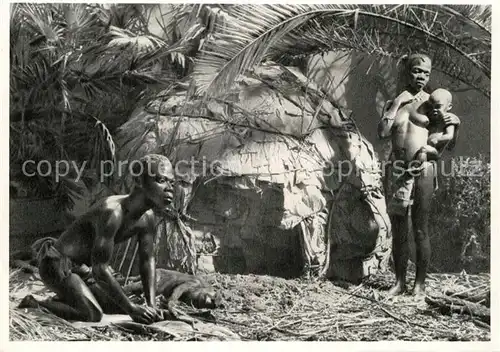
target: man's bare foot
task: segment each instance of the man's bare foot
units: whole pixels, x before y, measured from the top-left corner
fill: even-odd
[[[390,296],[394,296],[399,295],[405,292],[406,290],[405,284],[401,284],[397,283],[388,291],[388,295]]]
[[[38,308],[39,306],[39,304],[37,300],[31,295],[26,295],[28,296],[25,296],[18,306],[18,308]]]

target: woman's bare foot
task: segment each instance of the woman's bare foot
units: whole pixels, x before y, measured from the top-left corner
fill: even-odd
[[[406,287],[405,284],[397,283],[388,291],[388,295],[390,296],[394,296],[399,295],[405,292],[406,291]]]
[[[423,284],[415,284],[413,291],[413,295],[417,297],[421,297],[425,296],[425,285]]]

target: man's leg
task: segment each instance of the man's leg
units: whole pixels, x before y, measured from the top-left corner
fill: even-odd
[[[79,276],[75,274],[71,274],[66,278],[56,287],[52,286],[51,289],[58,294],[58,300],[49,299],[40,302],[30,295],[25,297],[18,308],[34,308],[40,306],[45,308],[57,316],[67,320],[84,321],[97,322],[101,320],[103,312],[100,306],[92,293]]]
[[[65,258],[52,251],[51,255],[45,257],[40,263],[39,270],[41,279],[47,287],[57,294],[59,300],[51,300],[37,301],[33,296],[29,295],[23,299],[19,306],[21,308],[30,307],[44,307],[54,314],[66,320],[89,321],[100,321],[103,313],[99,304],[87,285],[84,282],[81,277],[71,272],[71,270]]]
[[[128,314],[123,309],[116,304],[112,297],[109,297],[105,290],[100,287],[98,283],[89,284],[89,287],[102,309],[105,314]]]
[[[435,167],[430,163],[426,163],[421,175],[416,179],[415,190],[414,204],[412,208],[412,222],[416,246],[416,273],[414,291],[414,295],[421,295],[425,293],[425,281],[430,260],[431,250],[429,235],[429,217],[432,198],[434,191],[434,179]]]
[[[396,277],[396,283],[389,291],[389,295],[397,295],[406,291],[406,275],[409,256],[408,239],[408,215],[391,215],[392,235],[393,237],[392,242],[393,246],[392,250]]]

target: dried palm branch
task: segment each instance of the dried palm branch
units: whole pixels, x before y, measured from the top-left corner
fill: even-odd
[[[224,8],[231,20],[215,24],[216,29],[213,36],[207,40],[197,61],[193,74],[198,94],[213,96],[225,93],[240,75],[266,59],[275,60],[336,50],[355,50],[374,55],[396,58],[413,51],[423,51],[430,55],[440,71],[454,79],[459,79],[488,96],[489,90],[491,55],[491,9],[483,6],[401,5],[280,5],[241,5]]]

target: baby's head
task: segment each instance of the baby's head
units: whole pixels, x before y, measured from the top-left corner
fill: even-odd
[[[435,90],[430,94],[429,101],[432,110],[431,111],[432,116],[435,117],[440,115],[443,116],[447,112],[451,110],[452,106],[452,95],[449,91],[445,89],[440,88]]]

